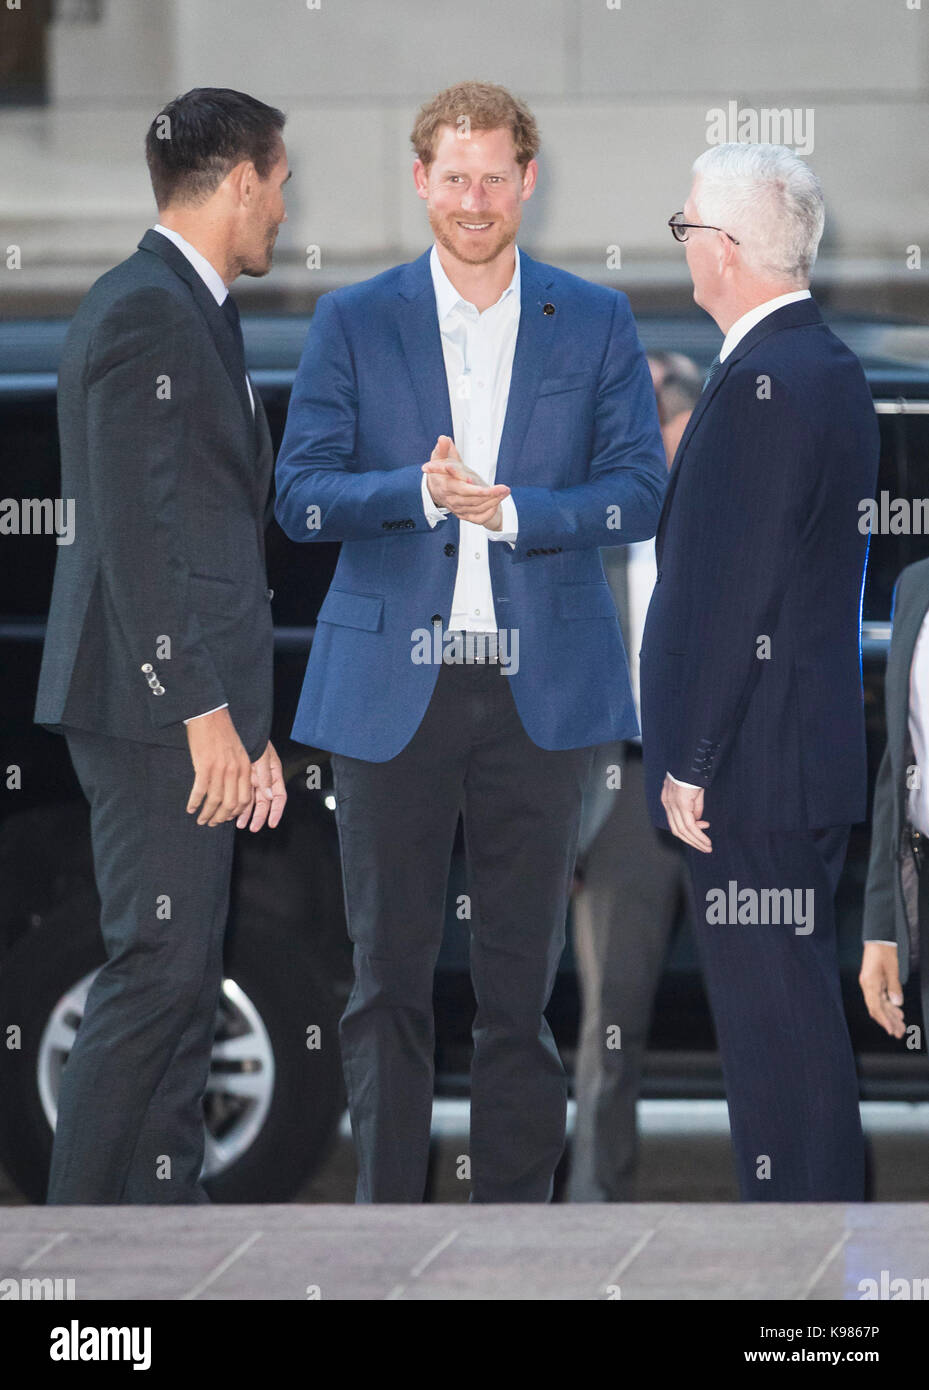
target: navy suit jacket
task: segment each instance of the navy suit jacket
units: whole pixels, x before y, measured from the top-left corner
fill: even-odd
[[[342,542],[336,573],[321,610],[292,734],[306,744],[375,762],[390,760],[406,746],[422,720],[437,679],[438,665],[413,660],[415,633],[447,630],[458,563],[459,523],[452,515],[432,529],[425,517],[421,494],[422,468],[441,433],[452,435],[452,419],[428,251],[414,262],[320,297],[294,386],[277,469],[276,517],[292,540]],[[592,745],[635,734],[638,728],[615,606],[600,563],[599,548],[653,536],[667,479],[650,376],[626,296],[541,264],[521,251],[521,313],[495,481],[510,485],[518,514],[518,542],[488,545],[497,627],[519,632],[518,669],[508,678],[524,728],[537,745],[550,750]]]
[[[744,336],[705,390],[683,435],[673,466],[656,540],[658,579],[648,612],[641,653],[642,715],[647,798],[653,822],[668,827],[659,796],[666,773],[706,788],[704,811],[712,840],[714,826],[759,831],[817,828],[860,821],[866,816],[866,761],[860,657],[860,603],[869,538],[859,530],[859,501],[874,496],[879,456],[878,427],[868,386],[858,359],[826,326],[813,300],[780,307]]]

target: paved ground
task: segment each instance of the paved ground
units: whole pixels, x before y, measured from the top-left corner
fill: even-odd
[[[435,1103],[432,1203],[417,1207],[353,1207],[354,1161],[346,1125],[324,1168],[292,1205],[193,1208],[47,1208],[23,1205],[8,1187],[0,1233],[0,1280],[73,1279],[76,1299],[234,1300],[239,1299],[625,1299],[860,1299],[866,1280],[901,1280],[912,1298],[929,1299],[929,1106],[881,1103],[862,1107],[875,1173],[875,1202],[859,1206],[744,1206],[736,1203],[724,1104],[713,1102],[644,1102],[640,1107],[642,1150],[639,1202],[631,1204],[482,1207],[467,1205],[468,1186],[457,1177],[460,1155],[467,1150],[467,1104],[458,1100]]]
[[[19,1208],[7,1210],[0,1238],[0,1271],[4,1279],[73,1278],[76,1299],[252,1300],[361,1299],[378,1300],[861,1299],[863,1278],[929,1279],[929,1208],[923,1205],[775,1206],[638,1204],[622,1206],[360,1207],[317,1205],[192,1208]]]

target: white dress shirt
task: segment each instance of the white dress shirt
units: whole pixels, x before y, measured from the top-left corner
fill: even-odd
[[[929,610],[922,623],[914,649],[910,672],[908,725],[918,772],[917,785],[909,789],[908,804],[908,817],[910,822],[921,834],[929,835]]]
[[[499,446],[505,418],[520,314],[520,257],[516,247],[513,278],[497,302],[482,312],[461,297],[445,273],[434,244],[430,262],[452,417],[454,442],[462,461],[492,486],[495,480]],[[516,507],[511,494],[501,502],[502,529],[497,531],[460,519],[458,564],[448,629],[481,632],[497,632],[489,563],[489,542],[515,542],[519,528]],[[422,497],[425,516],[432,527],[448,516],[448,509],[437,507],[428,488],[428,475],[423,474]]]
[[[719,355],[721,365],[747,333],[771,313],[785,306],[811,297],[811,292],[807,289],[780,295],[755,307],[739,318],[730,328],[725,336]],[[669,778],[678,785],[698,789],[694,784],[680,781],[668,772]]]
[[[632,691],[637,717],[641,726],[640,653],[647,611],[656,580],[657,570],[654,538],[626,545],[629,645],[627,651]]]
[[[219,273],[203,255],[177,232],[156,223],[154,230],[170,240],[182,253],[197,272],[217,303],[221,306],[229,293],[228,288]],[[197,719],[228,706],[227,702],[220,706],[183,720],[185,725]],[[251,384],[246,372],[246,383],[253,414],[255,407]]]

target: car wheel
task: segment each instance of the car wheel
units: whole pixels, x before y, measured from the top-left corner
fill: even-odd
[[[204,1109],[206,1138],[203,1179],[214,1202],[259,1202],[291,1200],[312,1175],[333,1141],[343,1104],[335,998],[306,958],[305,944],[276,924],[237,929],[229,946]],[[78,1027],[91,981],[105,958],[99,930],[84,916],[82,926],[71,913],[26,934],[5,960],[0,975],[0,1016],[6,1035],[0,1048],[0,1158],[10,1177],[30,1201],[44,1201],[61,1076]]]

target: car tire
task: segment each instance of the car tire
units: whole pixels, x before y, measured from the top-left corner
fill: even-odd
[[[237,997],[245,999],[273,1053],[273,1086],[261,1126],[248,1146],[227,1166],[205,1178],[204,1184],[213,1201],[227,1203],[290,1201],[313,1175],[334,1140],[344,1101],[337,1033],[337,1006],[333,991],[307,956],[306,942],[278,922],[240,925],[227,943],[225,975]],[[4,960],[0,975],[0,1162],[16,1186],[32,1202],[44,1202],[52,1148],[52,1128],[43,1103],[39,1077],[43,1035],[62,998],[106,959],[91,898],[54,914],[19,940]]]

